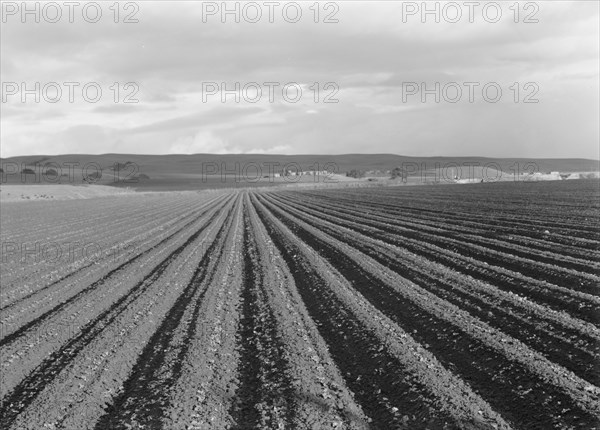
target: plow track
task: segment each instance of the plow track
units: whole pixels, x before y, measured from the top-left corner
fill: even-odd
[[[223,237],[228,225],[227,220],[220,228],[214,241],[208,249],[188,284],[169,311],[165,318],[144,349],[124,386],[124,390],[99,421],[96,427],[100,429],[109,428],[122,428],[133,421],[133,415],[137,415],[137,423],[153,428],[158,427],[168,404],[167,394],[172,385],[181,375],[181,362],[188,352],[189,341],[194,337],[197,328],[194,323],[198,317],[200,306],[206,292],[205,283],[211,281],[215,273],[215,263],[223,254]],[[176,331],[184,332],[180,336],[176,336]],[[172,356],[173,361],[167,361],[167,356]],[[231,218],[231,210],[227,218]],[[185,313],[188,318],[184,320]],[[216,255],[217,259],[212,258]]]
[[[280,422],[284,425],[293,422],[294,414],[294,394],[284,350],[284,342],[277,331],[277,322],[272,310],[268,305],[268,297],[265,288],[256,240],[251,227],[247,208],[244,212],[244,237],[243,248],[245,252],[242,269],[243,288],[240,321],[237,335],[240,343],[240,361],[238,367],[240,378],[240,385],[236,394],[237,400],[231,413],[239,428],[262,426],[276,428]]]
[[[187,240],[152,269],[150,273],[110,307],[93,320],[82,327],[78,335],[71,339],[56,352],[46,359],[31,373],[10,393],[3,398],[3,412],[0,424],[7,429],[19,413],[30,404],[35,397],[43,390],[48,382],[62,369],[75,359],[80,350],[89,343],[108,325],[121,313],[153,283],[161,276],[163,272],[185,249],[191,243],[201,234],[205,227],[204,226],[191,235]],[[216,213],[212,219],[216,218]]]
[[[326,281],[311,269],[308,260],[298,257],[302,252],[263,218],[274,242],[294,275],[295,282],[311,316],[319,327],[319,332],[327,343],[350,388],[363,406],[368,408],[366,412],[368,416],[375,417],[375,426],[390,426],[403,424],[402,417],[394,412],[391,405],[400,405],[396,408],[412,416],[412,420],[424,424],[442,426],[444,417],[436,417],[433,409],[423,402],[420,393],[412,386],[392,377],[392,375],[401,375],[405,373],[400,363],[384,351],[376,337],[357,321],[353,320],[349,311],[328,289]]]
[[[471,385],[490,402],[495,409],[508,415],[511,421],[525,427],[538,423],[551,427],[556,426],[564,427],[578,421],[585,412],[571,399],[519,364],[497,353],[493,348],[457,328],[449,329],[447,320],[427,312],[420,308],[418,303],[409,301],[379,281],[376,277],[360,268],[354,260],[346,256],[338,249],[326,241],[320,239],[288,218],[283,217],[280,211],[279,217],[301,240],[317,250],[351,282],[354,287],[372,303],[407,331],[418,341],[432,351],[445,366],[450,368],[468,380]],[[521,384],[517,387],[513,386],[512,379],[506,380],[501,377],[508,370]],[[571,416],[562,416],[563,409],[569,409]],[[528,417],[522,423],[517,420],[517,416]],[[542,397],[538,390],[542,387],[546,395]],[[352,247],[360,249],[359,243],[351,243]],[[594,415],[585,418],[591,423],[594,419]],[[547,415],[550,408],[555,409],[553,414]],[[538,410],[540,415],[534,415],[531,410]]]
[[[572,320],[564,321],[572,324],[561,324],[561,320],[553,321],[545,318],[544,314],[533,315],[532,309],[526,308],[509,296],[496,295],[485,300],[485,296],[474,294],[473,282],[467,283],[459,276],[452,276],[444,266],[434,266],[430,259],[425,265],[416,260],[411,261],[406,254],[401,258],[391,255],[389,248],[370,243],[367,237],[360,235],[353,239],[339,227],[350,228],[350,223],[338,223],[334,226],[324,225],[305,213],[293,211],[294,215],[314,226],[318,225],[321,230],[373,258],[383,265],[394,270],[404,278],[427,289],[438,296],[460,307],[467,309],[471,314],[542,352],[549,358],[571,370],[583,378],[597,385],[600,381],[600,374],[596,373],[597,358],[600,353],[600,331]],[[289,212],[296,206],[290,202],[285,202],[285,206]],[[490,293],[489,288],[480,290],[479,293]],[[496,299],[502,300],[502,306],[498,306]],[[319,244],[321,249],[328,244]],[[438,275],[434,269],[442,271]],[[371,237],[376,236],[369,231]],[[548,312],[542,308],[540,311]]]

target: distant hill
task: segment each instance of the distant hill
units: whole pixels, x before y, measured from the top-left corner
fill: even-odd
[[[235,163],[245,164],[252,163],[258,164],[267,172],[269,164],[279,163],[281,167],[295,162],[306,170],[318,170],[309,168],[318,165],[323,169],[329,162],[335,164],[339,171],[344,173],[351,169],[372,170],[389,170],[404,163],[425,164],[427,168],[434,169],[436,163],[443,165],[454,163],[461,165],[465,163],[478,163],[482,165],[495,163],[507,172],[514,168],[515,164],[523,165],[534,162],[538,166],[540,171],[559,171],[563,172],[586,171],[599,171],[599,160],[574,158],[556,159],[532,158],[492,158],[467,156],[461,157],[411,157],[392,154],[353,154],[331,155],[282,155],[260,154],[228,154],[224,155],[206,154],[143,155],[135,154],[103,154],[99,155],[76,154],[46,156],[20,156],[8,158],[0,158],[2,164],[10,162],[28,165],[55,163],[62,165],[66,163],[77,163],[81,166],[90,163],[96,163],[104,168],[109,168],[117,163],[123,165],[128,162],[135,163],[141,172],[149,175],[169,173],[202,173],[202,165],[205,164],[205,170],[210,170],[209,163],[215,163],[220,168],[223,162],[227,168],[234,168]]]
[[[410,157],[392,154],[297,155],[245,154],[142,155],[136,154],[103,154],[99,155],[78,154],[21,156],[0,159],[3,183],[22,182],[20,172],[26,168],[48,171],[55,170],[53,179],[62,175],[62,184],[71,174],[76,182],[81,183],[84,176],[102,184],[153,189],[197,189],[200,181],[205,186],[209,181],[215,186],[225,186],[223,181],[214,181],[215,177],[225,176],[228,184],[235,176],[264,178],[286,170],[321,171],[326,170],[344,175],[348,171],[355,169],[383,175],[397,166],[405,166],[409,171],[420,170],[430,171],[441,168],[470,165],[483,166],[509,173],[527,170],[543,172],[558,171],[562,173],[600,171],[599,160],[581,159],[545,159],[465,157]],[[101,178],[97,173],[101,168]],[[85,167],[86,173],[81,171]]]

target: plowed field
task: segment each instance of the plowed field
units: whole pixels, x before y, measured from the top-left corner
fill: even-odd
[[[1,429],[198,429],[247,428],[364,429],[600,429],[600,194],[598,180],[552,183],[305,190],[242,190],[97,198],[83,201],[8,203],[2,205],[2,263],[0,303]],[[56,254],[56,247],[76,243],[88,251]]]

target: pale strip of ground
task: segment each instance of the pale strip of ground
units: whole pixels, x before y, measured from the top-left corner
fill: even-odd
[[[131,189],[127,189],[98,185],[60,185],[46,184],[42,185],[28,184],[3,184],[0,188],[0,202],[7,202],[41,200],[61,200],[84,199],[109,196],[122,195],[128,195],[136,192]]]
[[[81,199],[90,199],[106,197],[130,197],[134,195],[153,194],[153,195],[162,194],[196,194],[199,192],[211,192],[211,190],[183,191],[137,191],[132,188],[120,188],[102,185],[83,185],[49,184],[45,185],[25,184],[2,184],[0,187],[0,203],[24,202],[39,201],[59,201]]]

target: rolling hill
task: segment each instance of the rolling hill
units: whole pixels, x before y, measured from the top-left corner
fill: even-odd
[[[467,172],[470,166],[486,167],[492,170],[512,174],[516,172],[532,171],[545,172],[558,171],[562,173],[600,171],[598,160],[570,158],[558,159],[491,158],[466,156],[462,157],[410,157],[391,154],[294,155],[250,154],[191,154],[148,155],[132,154],[65,154],[52,155],[20,156],[0,159],[2,167],[2,183],[52,183],[82,183],[86,177],[99,184],[158,190],[213,188],[235,186],[240,183],[247,185],[277,185],[280,181],[274,180],[275,175],[285,170],[293,171],[325,171],[342,175],[353,169],[364,170],[375,176],[385,176],[388,171],[398,166],[404,166],[411,174],[416,176],[446,169],[448,175],[454,174],[457,165]],[[23,177],[20,172],[28,168],[34,173]]]

